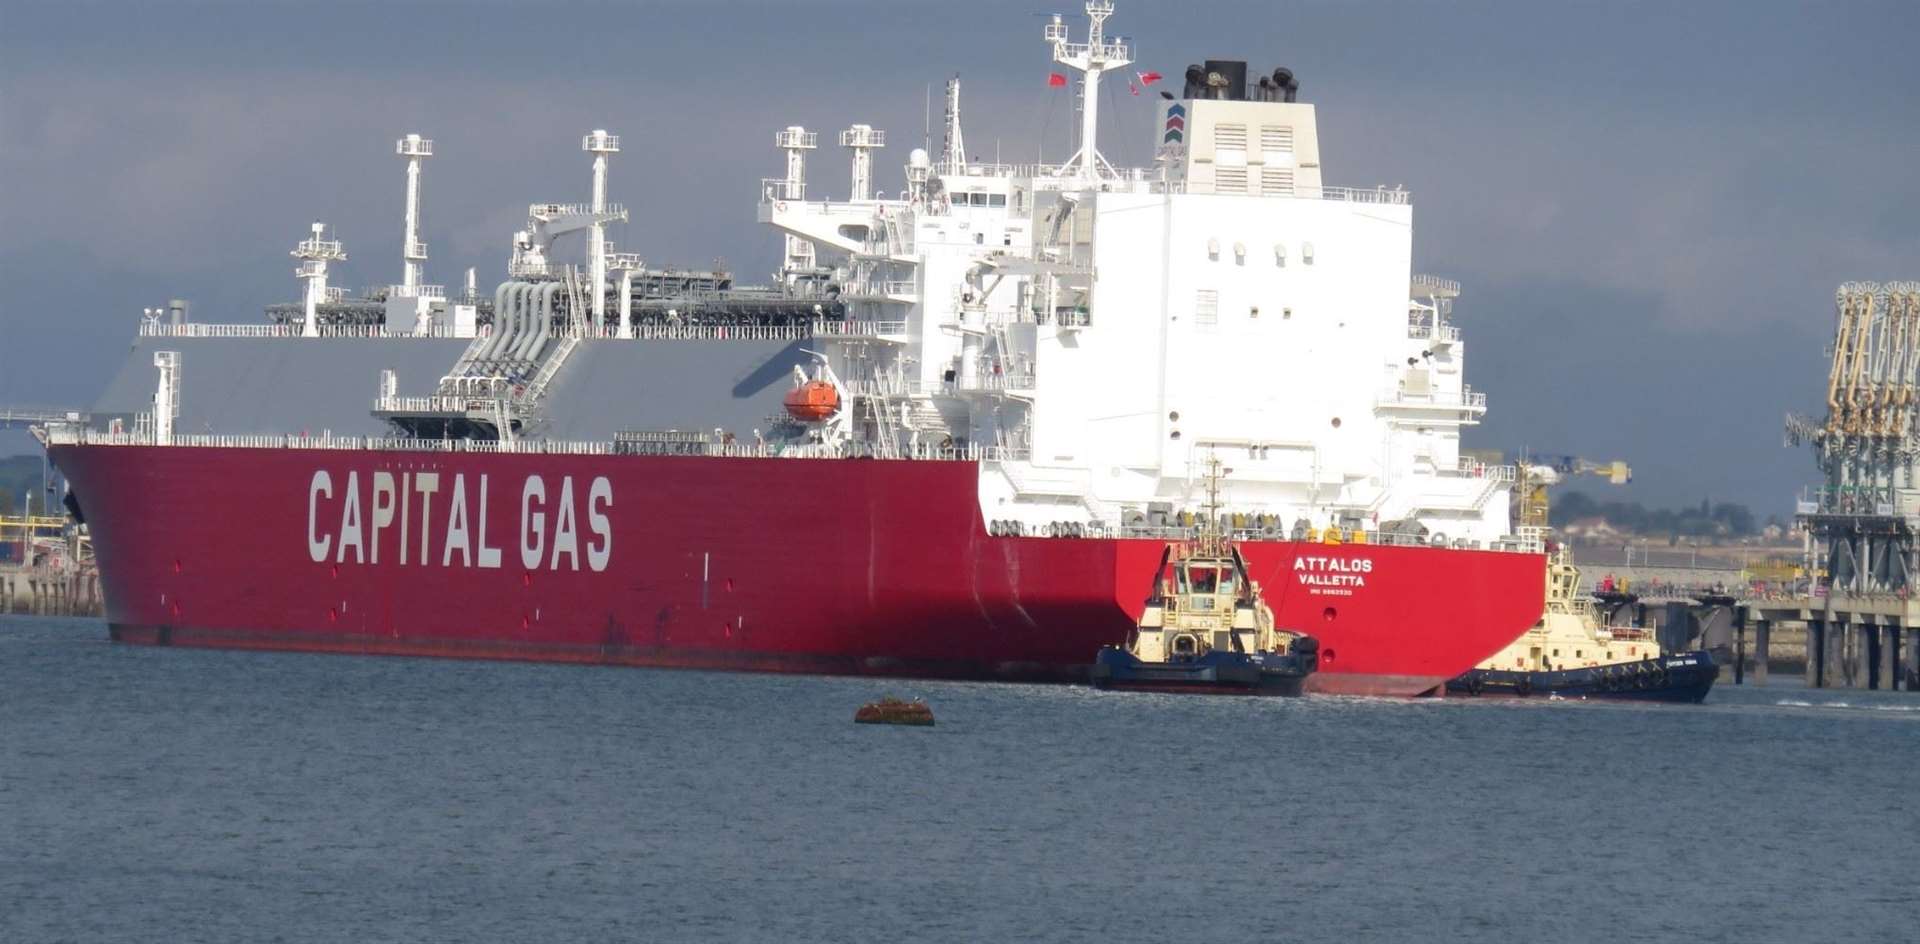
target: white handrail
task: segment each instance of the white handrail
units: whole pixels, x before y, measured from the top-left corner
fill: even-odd
[[[449,326],[433,326],[424,332],[394,332],[381,325],[324,325],[317,328],[314,337],[303,336],[301,326],[282,324],[223,324],[194,322],[178,323],[141,323],[137,334],[141,337],[180,338],[301,338],[309,340],[344,339],[443,339],[468,337]]]

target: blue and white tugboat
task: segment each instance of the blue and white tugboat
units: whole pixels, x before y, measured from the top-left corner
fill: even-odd
[[[1580,575],[1564,548],[1556,551],[1547,571],[1546,608],[1540,621],[1510,645],[1446,686],[1449,694],[1622,699],[1701,703],[1717,678],[1718,667],[1710,651],[1666,652],[1652,632],[1641,628],[1605,626],[1597,619],[1592,600],[1580,593]]]
[[[1170,543],[1165,550],[1141,618],[1126,646],[1106,646],[1098,652],[1092,670],[1092,684],[1101,689],[1186,693],[1298,695],[1317,664],[1318,641],[1309,635],[1276,629],[1272,610],[1263,602],[1259,584],[1250,579],[1244,558],[1217,526],[1217,459],[1209,484],[1209,510],[1193,540]]]

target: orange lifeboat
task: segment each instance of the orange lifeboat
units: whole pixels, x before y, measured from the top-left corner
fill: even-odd
[[[831,383],[821,380],[811,380],[797,386],[787,393],[784,399],[785,408],[792,417],[803,422],[820,422],[833,415],[839,408],[839,395]]]

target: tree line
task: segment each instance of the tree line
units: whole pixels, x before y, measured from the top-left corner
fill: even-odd
[[[1550,508],[1549,523],[1556,528],[1581,519],[1602,518],[1618,531],[1643,535],[1667,535],[1671,537],[1743,537],[1757,534],[1763,526],[1749,508],[1737,502],[1712,502],[1705,498],[1697,505],[1678,508],[1649,508],[1638,502],[1599,501],[1581,492],[1570,491],[1555,497]],[[1769,518],[1765,524],[1775,524],[1778,520]]]

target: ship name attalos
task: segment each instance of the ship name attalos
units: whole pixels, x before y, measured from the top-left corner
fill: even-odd
[[[1312,588],[1315,593],[1349,594],[1353,589],[1366,587],[1366,575],[1373,571],[1373,560],[1361,557],[1349,557],[1297,556],[1293,567],[1300,585]]]

